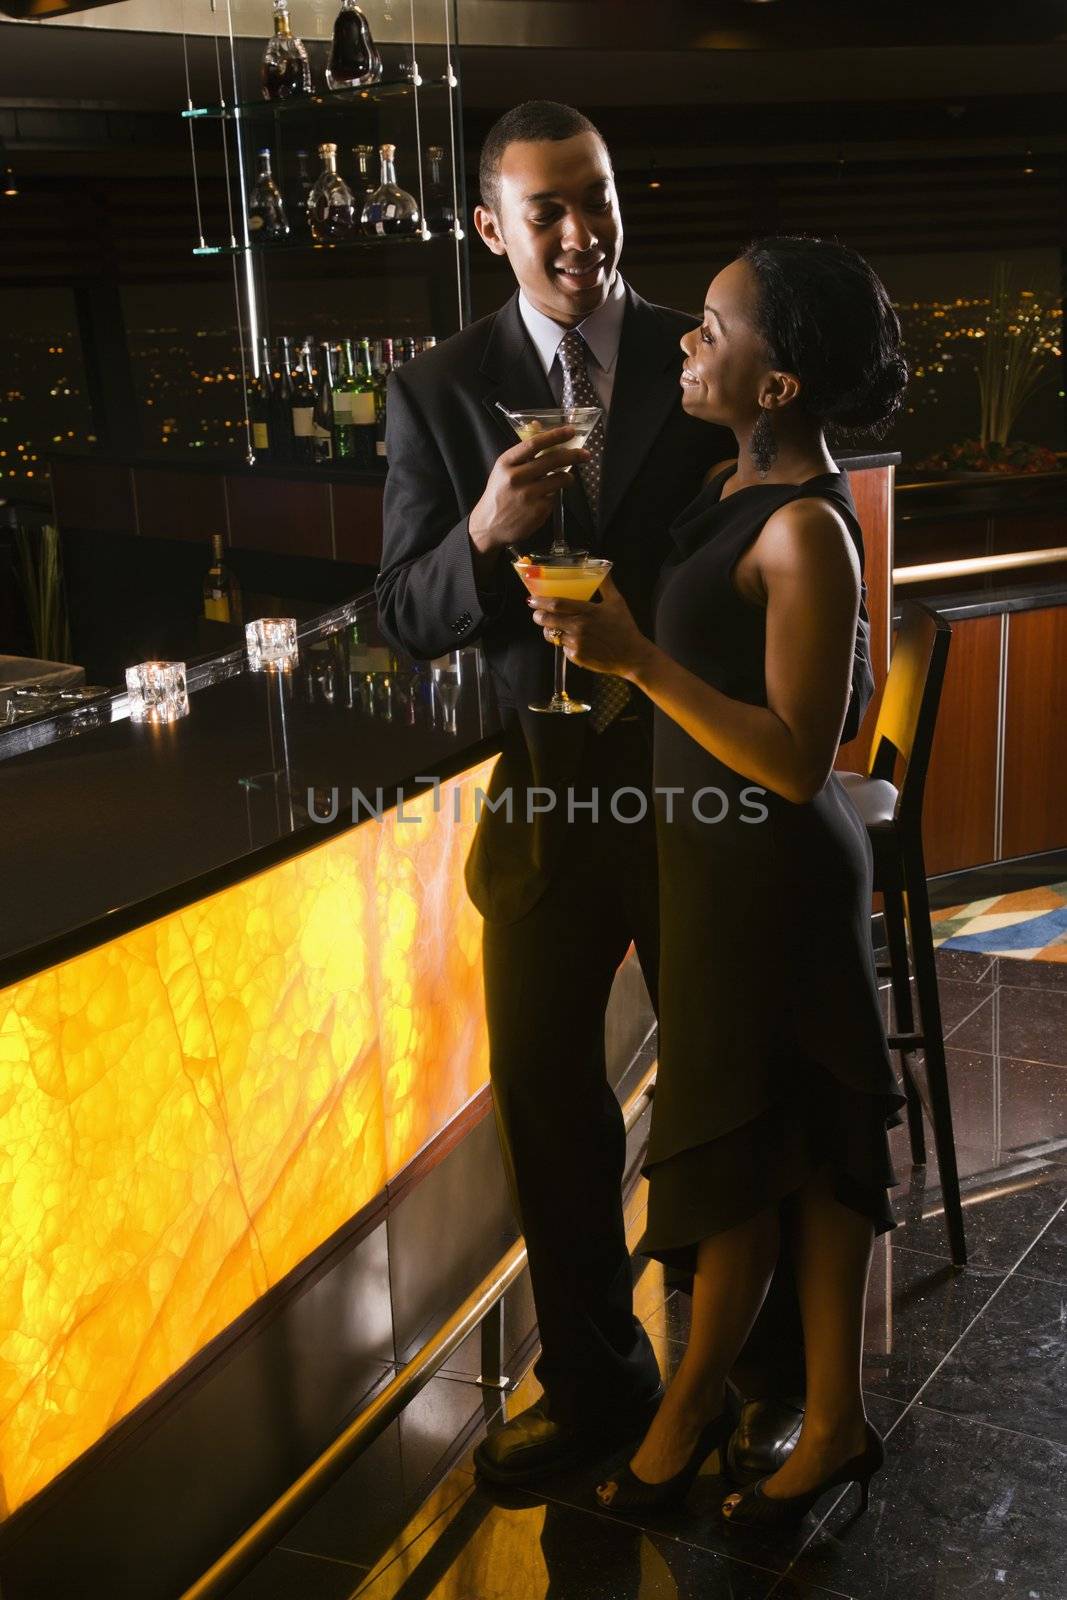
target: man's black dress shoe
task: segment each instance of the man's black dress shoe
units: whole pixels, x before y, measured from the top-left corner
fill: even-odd
[[[497,1485],[515,1485],[530,1481],[596,1456],[646,1432],[663,1397],[662,1387],[642,1403],[579,1425],[555,1421],[550,1415],[546,1396],[542,1398],[481,1441],[474,1451],[474,1464],[480,1476]]]
[[[749,1485],[779,1470],[795,1446],[804,1418],[803,1402],[797,1397],[792,1399],[770,1398],[744,1402],[738,1424],[731,1437],[727,1448],[725,1465],[728,1476],[739,1485]]]

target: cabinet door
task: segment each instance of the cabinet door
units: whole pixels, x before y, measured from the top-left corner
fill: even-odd
[[[992,862],[996,854],[996,779],[1001,617],[993,616],[954,623],[926,790],[923,817],[923,837],[927,872],[929,876]]]
[[[1002,857],[1006,858],[1067,847],[1067,606],[1013,614],[1009,617],[1004,745]]]

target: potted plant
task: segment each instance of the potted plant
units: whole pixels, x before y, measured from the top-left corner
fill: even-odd
[[[1060,357],[1059,326],[1032,290],[1013,291],[1009,263],[1001,262],[995,267],[986,327],[976,332],[982,343],[981,357],[975,366],[980,402],[979,435],[952,445],[918,463],[918,468],[956,475],[995,474],[1028,475],[1059,470],[1060,461],[1048,447],[1010,438],[1018,417],[1028,400],[1055,376],[1052,363]]]

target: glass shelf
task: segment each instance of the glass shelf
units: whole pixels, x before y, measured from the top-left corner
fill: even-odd
[[[453,242],[464,235],[453,230],[425,237],[421,234],[377,237],[357,236],[347,240],[321,243],[306,239],[283,243],[193,247],[193,255],[199,257],[228,256],[247,253],[266,256],[304,251],[322,251],[358,249],[379,250],[387,246],[429,244],[447,241]]]
[[[416,86],[423,91],[456,87],[456,80],[443,76],[435,79],[407,79],[386,81],[364,88],[312,94],[278,101],[260,99],[236,104],[186,108],[181,114],[185,120],[243,120],[294,114],[301,112],[318,114],[329,111],[342,111],[362,104],[412,96]]]

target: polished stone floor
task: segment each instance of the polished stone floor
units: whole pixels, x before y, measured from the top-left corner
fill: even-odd
[[[896,1131],[898,1229],[878,1240],[868,1306],[865,1381],[869,1415],[887,1438],[887,1466],[873,1484],[868,1516],[851,1520],[855,1494],[826,1498],[795,1534],[759,1537],[721,1528],[716,1511],[728,1486],[707,1468],[680,1511],[624,1521],[599,1512],[593,1497],[598,1464],[553,1478],[536,1493],[492,1494],[474,1482],[469,1453],[486,1424],[481,1391],[457,1377],[437,1376],[405,1415],[234,1591],[244,1600],[651,1600],[796,1600],[834,1595],[869,1600],[1064,1600],[1067,1595],[1067,966],[945,951],[939,961],[970,1262],[963,1272],[951,1267],[935,1163],[912,1170],[904,1128]],[[637,1264],[636,1303],[668,1375],[685,1338],[688,1301],[665,1293],[659,1266]],[[639,1183],[627,1207],[632,1240],[641,1232],[645,1196]],[[538,1390],[529,1375],[507,1402],[512,1412],[529,1403]]]

